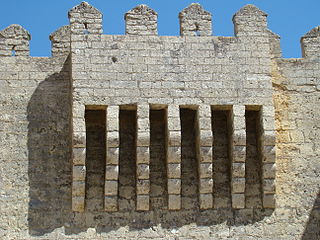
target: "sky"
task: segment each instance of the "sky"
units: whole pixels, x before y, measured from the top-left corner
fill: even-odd
[[[213,0],[87,0],[88,3],[100,10],[103,14],[103,22],[104,34],[112,34],[123,35],[125,29],[124,14],[134,7],[140,4],[146,4],[158,13],[158,31],[159,35],[179,35],[179,24],[178,13],[184,8],[194,2],[198,2],[208,11],[212,13],[213,17],[213,36],[234,36],[233,28],[232,17],[239,9],[247,4],[254,4],[268,14],[268,28],[281,37],[281,45],[283,57],[288,58],[296,58],[301,57],[300,38],[306,33],[316,26],[320,25],[319,8],[320,10],[320,0]],[[51,43],[49,40],[49,35],[63,25],[68,25],[68,21],[67,12],[74,6],[78,5],[81,1],[79,0],[1,0],[0,29],[1,30],[12,24],[19,24],[29,31],[32,37],[30,44],[31,56],[51,56]]]

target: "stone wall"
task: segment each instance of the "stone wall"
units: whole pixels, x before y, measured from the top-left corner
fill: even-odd
[[[320,217],[319,112],[317,108],[319,101],[319,53],[320,39],[319,28],[313,29],[302,38],[303,59],[282,59],[278,36],[267,29],[267,14],[251,5],[245,6],[234,15],[235,37],[212,37],[211,15],[198,4],[193,4],[180,12],[181,36],[157,36],[157,13],[143,4],[126,13],[126,36],[102,35],[102,14],[95,8],[84,2],[69,11],[70,26],[64,26],[49,36],[52,43],[52,57],[38,58],[29,56],[30,34],[19,25],[13,25],[0,32],[0,139],[2,144],[0,148],[0,239],[7,239],[273,239],[316,239],[320,237]]]

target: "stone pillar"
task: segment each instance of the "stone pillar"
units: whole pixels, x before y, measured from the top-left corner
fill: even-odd
[[[154,10],[143,4],[137,6],[125,14],[126,28],[126,34],[131,35],[158,35],[157,28],[157,14]]]
[[[150,189],[150,172],[149,168],[150,160],[150,133],[149,110],[149,104],[137,105],[137,163],[136,161],[137,167],[137,174],[136,172],[137,177],[136,188],[137,198],[136,209],[139,211],[148,211],[149,209],[150,195],[149,197]]]
[[[231,141],[230,145],[231,171],[231,186],[232,206],[233,208],[240,209],[245,207],[245,171],[246,149],[246,134],[245,111],[245,106],[234,105],[232,109],[231,118],[231,135],[230,139]]]
[[[261,115],[260,118],[262,129],[260,129],[260,148],[262,163],[262,173],[263,207],[266,208],[275,208],[275,187],[276,167],[275,162],[276,158],[275,154],[276,150],[275,143],[275,131],[274,127],[275,125],[274,106],[263,106],[260,112]]]
[[[167,153],[167,164],[168,186],[168,210],[177,210],[181,209],[181,131],[180,114],[180,110],[178,105],[169,105],[167,112],[168,130],[167,134],[168,138]]]
[[[118,189],[119,167],[119,110],[119,106],[108,106],[107,111],[106,110],[107,115],[106,119],[107,121],[106,142],[107,148],[106,161],[105,182],[105,199],[104,203],[105,210],[110,212],[118,210]]]
[[[197,147],[199,152],[198,160],[199,166],[198,172],[199,174],[199,197],[200,209],[208,209],[213,207],[213,165],[212,146],[213,142],[212,129],[211,110],[211,106],[207,105],[200,105],[198,110],[199,126],[199,143]]]
[[[85,105],[73,105],[73,135],[72,150],[73,148],[72,155],[72,210],[76,212],[83,212],[85,207],[85,189],[86,167],[85,161],[86,159],[86,138],[85,115]]]

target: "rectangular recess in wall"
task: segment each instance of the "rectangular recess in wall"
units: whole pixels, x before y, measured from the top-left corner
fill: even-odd
[[[119,211],[135,211],[136,191],[136,156],[137,134],[137,107],[132,105],[127,106],[120,106],[119,119],[120,144],[119,155]]]
[[[104,189],[106,160],[106,107],[102,106],[86,106],[85,112],[86,134],[86,200],[86,210],[92,212],[99,211],[103,211],[104,207]]]
[[[231,186],[230,188],[231,177],[230,173],[231,173],[230,145],[231,137],[231,114],[232,106],[213,106],[211,115],[212,117],[213,144],[213,179],[214,185],[213,189],[214,201],[214,208],[231,208]]]
[[[152,210],[165,209],[168,205],[167,201],[168,197],[167,184],[167,165],[166,167],[167,158],[166,154],[167,144],[166,140],[167,138],[166,134],[167,130],[167,110],[164,106],[164,108],[151,108],[150,111],[150,201]]]
[[[262,183],[261,185],[262,177],[262,172],[261,151],[260,153],[261,145],[261,140],[260,136],[262,128],[261,121],[261,106],[246,106],[245,116],[246,126],[246,183],[245,192],[246,200],[245,202],[246,208],[262,208]]]
[[[198,119],[197,114],[197,110],[189,108],[180,107],[181,134],[181,203],[183,209],[199,209],[199,199],[198,197],[199,189],[198,164],[196,145],[197,137],[198,133],[196,132],[197,128],[197,123]]]

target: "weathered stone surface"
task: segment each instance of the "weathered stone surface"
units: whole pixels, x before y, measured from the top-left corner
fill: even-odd
[[[30,33],[21,26],[16,24],[12,24],[0,32],[0,56],[29,56],[29,42],[31,39],[31,37]]]
[[[126,28],[126,34],[133,35],[157,35],[157,14],[154,10],[143,4],[137,6],[125,14]]]
[[[213,37],[211,31],[211,15],[196,4],[191,5],[180,17],[188,26],[182,28],[184,36],[156,36],[156,12],[141,9],[127,17],[134,31],[126,36],[102,35],[102,14],[87,3],[82,3],[69,12],[70,25],[62,27],[51,35],[52,57],[28,57],[30,34],[20,26],[13,25],[0,32],[0,214],[0,239],[170,239],[174,238],[189,239],[317,239],[319,235],[319,138],[319,48],[319,27],[315,28],[301,38],[303,59],[281,59],[279,37],[267,29],[266,14],[252,5],[244,7],[234,17],[236,37]],[[106,134],[99,130],[88,140],[85,115],[87,109],[106,110]],[[162,109],[164,113],[161,118],[150,121],[149,109]],[[258,111],[256,122],[246,119],[245,111]],[[182,128],[181,123],[193,112],[195,118]],[[120,126],[121,111],[131,112]],[[190,36],[195,34],[197,22],[200,37]]]
[[[209,209],[213,207],[213,195],[211,194],[200,194],[199,196],[200,208],[203,209]]]
[[[183,36],[211,36],[212,34],[212,14],[204,10],[200,4],[196,3],[192,3],[191,5],[184,9],[179,13],[180,25],[180,35]]]

